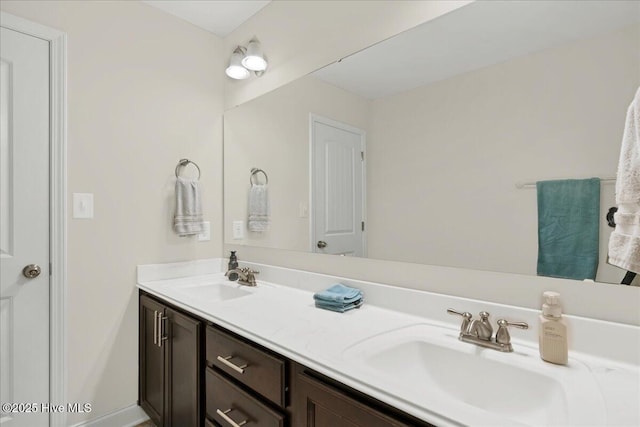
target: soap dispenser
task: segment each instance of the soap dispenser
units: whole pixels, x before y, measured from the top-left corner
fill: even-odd
[[[228,269],[228,271],[230,271],[238,268],[239,265],[237,260],[236,251],[231,251],[231,254],[229,258]],[[232,272],[234,273],[227,273],[229,280],[234,281],[235,281],[239,278],[238,273]]]
[[[542,315],[540,315],[539,334],[539,345],[540,355],[542,359],[548,362],[556,364],[568,364],[567,326],[562,317],[560,302],[560,294],[556,292],[546,291],[543,295]]]

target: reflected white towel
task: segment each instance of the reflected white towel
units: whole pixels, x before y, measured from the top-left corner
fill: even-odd
[[[614,216],[616,227],[612,233],[609,242],[608,263],[619,267],[625,270],[640,273],[640,203],[623,203],[618,205],[618,210]]]
[[[266,184],[253,184],[250,189],[249,194],[248,227],[249,231],[256,232],[262,232],[268,230],[270,221],[270,206],[268,188]]]
[[[634,99],[628,109],[622,143],[618,168],[616,186],[616,204],[629,203],[640,203],[640,87],[636,93]]]
[[[633,101],[628,108],[619,161],[616,183],[616,202],[618,206],[618,210],[614,216],[616,227],[610,237],[609,244],[609,263],[629,271],[640,273],[640,88],[638,88]]]
[[[204,226],[200,190],[198,181],[177,177],[175,188],[176,202],[176,209],[174,219],[174,228],[175,232],[182,236],[197,234],[204,232]]]

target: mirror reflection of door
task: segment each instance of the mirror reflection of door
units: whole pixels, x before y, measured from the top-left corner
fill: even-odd
[[[352,126],[312,114],[310,118],[311,168],[311,196],[312,216],[311,220],[312,250],[318,253],[353,256],[366,256],[365,227],[365,178],[365,132]]]

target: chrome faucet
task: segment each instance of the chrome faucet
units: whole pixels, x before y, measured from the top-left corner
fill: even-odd
[[[480,339],[485,340],[490,340],[492,336],[493,332],[493,328],[490,323],[488,319],[489,313],[485,311],[479,312],[480,320],[476,319],[472,320],[467,330],[469,334],[475,336]]]
[[[479,313],[480,319],[472,319],[471,313],[467,312],[459,312],[453,309],[447,309],[447,313],[461,316],[463,319],[460,330],[459,340],[504,352],[512,352],[513,350],[508,329],[509,326],[516,327],[522,329],[528,329],[528,324],[524,322],[509,322],[504,319],[497,320],[498,328],[494,338],[492,338],[493,332],[493,328],[489,320],[489,313],[483,311]]]
[[[237,266],[237,268],[229,270],[224,275],[228,277],[231,273],[235,273],[239,276],[237,282],[242,285],[251,286],[258,286],[255,278],[255,274],[259,274],[259,271],[255,271],[250,268],[246,267],[241,268]]]

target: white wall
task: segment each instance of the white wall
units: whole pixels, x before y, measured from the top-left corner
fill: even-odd
[[[225,241],[232,242],[232,221],[237,220],[244,222],[245,238],[234,242],[267,247],[307,251],[310,247],[309,216],[300,217],[300,204],[309,208],[309,128],[310,112],[354,126],[367,131],[370,101],[312,77],[307,76],[225,112],[224,127],[225,151],[224,156],[225,206],[224,219]],[[253,166],[262,169],[268,174],[271,212],[271,223],[268,231],[259,233],[247,231],[247,211],[250,171]],[[264,182],[263,174],[257,174],[257,181]]]
[[[516,182],[563,178],[613,177],[616,173],[626,110],[640,82],[640,26],[636,25],[614,32],[549,49],[402,93],[373,101],[368,148],[368,184],[369,256],[373,258],[535,275],[537,255],[537,209],[535,189],[516,189]],[[606,225],[605,216],[610,206],[615,206],[613,184],[601,184],[601,244],[597,281],[619,283],[626,271],[606,264],[607,246],[611,229]]]
[[[91,220],[68,220],[67,349],[67,396],[69,402],[89,402],[93,404],[91,414],[71,414],[67,423],[72,424],[135,404],[137,397],[137,292],[135,286],[135,268],[137,264],[219,257],[222,241],[222,82],[225,56],[222,52],[222,39],[142,3],[127,1],[88,2],[72,1],[2,1],[1,7],[3,11],[64,31],[68,36],[68,199],[75,191],[95,194],[95,218]],[[199,244],[194,238],[179,238],[171,230],[174,167],[183,156],[195,160],[202,170],[205,218],[212,224],[212,241]]]

